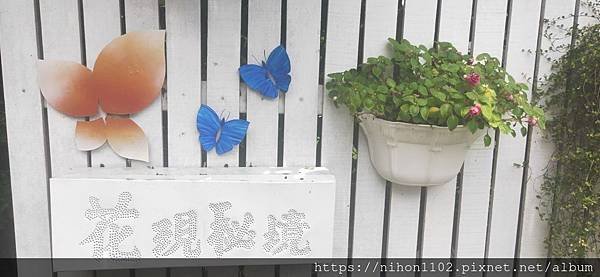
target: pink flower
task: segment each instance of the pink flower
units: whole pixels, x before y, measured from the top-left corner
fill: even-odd
[[[507,100],[511,102],[515,101],[514,100],[514,96],[511,94],[507,94],[506,97]]]
[[[481,105],[479,103],[475,103],[472,107],[469,108],[468,115],[471,116],[476,116],[480,114],[481,112]]]
[[[534,116],[529,116],[527,120],[527,123],[531,126],[536,126],[538,122],[537,118],[533,117]]]
[[[476,73],[470,73],[466,75],[465,74],[464,78],[471,86],[475,86],[479,84],[480,82],[480,76]]]

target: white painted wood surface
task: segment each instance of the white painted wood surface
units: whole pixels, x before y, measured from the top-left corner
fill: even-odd
[[[49,257],[51,249],[49,243],[50,239],[46,165],[44,141],[44,133],[42,109],[42,99],[35,77],[36,73],[37,53],[36,32],[34,24],[33,1],[15,1],[1,0],[0,5],[0,50],[2,54],[2,70],[5,99],[6,124],[8,132],[8,139],[11,179],[12,197],[16,247],[16,256],[26,258]],[[49,262],[43,262],[35,267],[18,264],[18,272],[25,276],[34,276],[51,277],[51,266]],[[26,106],[28,111],[23,112]]]
[[[392,187],[390,209],[390,215],[389,232],[392,234],[388,240],[388,257],[393,257],[410,258],[416,256],[418,247],[417,242],[419,223],[421,196],[421,188],[417,187],[411,187],[394,184]],[[405,12],[403,20],[403,38],[414,44],[421,44],[431,47],[433,44],[435,29],[436,7],[438,1],[432,0],[418,2],[408,1],[405,2]]]
[[[343,106],[336,108],[332,100],[324,94],[322,144],[322,165],[330,169],[336,177],[336,212],[334,226],[334,242],[333,257],[347,257],[349,249],[348,245],[351,183],[353,136],[354,126],[352,117],[349,116],[350,112]],[[329,0],[327,37],[326,44],[327,48],[324,72],[326,74],[342,71],[356,66],[358,55],[358,45],[360,18],[360,0]]]
[[[521,190],[522,165],[524,160],[525,146],[526,139],[520,136],[513,138],[509,135],[501,135],[499,139],[495,189],[494,194],[489,243],[489,257],[513,257],[515,250],[517,223]],[[510,35],[508,43],[507,62],[506,68],[508,73],[512,74],[517,82],[528,82],[528,78],[533,78],[534,62],[535,58],[534,53],[527,50],[536,48],[541,1],[513,1]]]
[[[246,166],[277,166],[278,130],[278,99],[273,99],[263,98],[260,93],[247,88],[247,106],[246,110],[247,114],[247,119],[250,123],[252,127],[249,128],[246,139]],[[248,31],[247,64],[259,64],[267,59],[270,51],[280,44],[281,34],[281,0],[248,0]],[[295,69],[294,64],[292,66],[292,73]]]
[[[262,100],[256,92],[248,90],[246,100],[240,97],[240,85],[237,70],[240,64],[240,36],[242,28],[242,1],[208,1],[208,37],[201,37],[201,1],[166,1],[167,100],[167,145],[163,145],[161,99],[141,113],[132,116],[144,129],[150,140],[152,165],[160,165],[166,152],[169,167],[200,167],[202,161],[195,121],[202,97],[201,74],[201,53],[203,40],[208,43],[206,95],[207,103],[232,118],[245,111],[251,124],[247,139],[246,165],[275,166],[277,161],[278,103],[285,102],[284,165],[312,166],[316,163],[317,124],[320,102],[318,78],[321,17],[321,1],[287,1],[286,28],[287,48],[292,61],[292,83],[284,101]],[[323,166],[328,167],[337,178],[333,248],[334,257],[345,257],[351,245],[353,257],[381,257],[383,244],[387,247],[387,257],[415,257],[420,246],[425,257],[448,257],[450,253],[455,184],[427,189],[426,210],[420,211],[421,189],[391,184],[389,215],[384,214],[386,182],[377,175],[370,163],[365,136],[359,131],[357,181],[353,208],[351,194],[353,121],[344,108],[336,109],[328,98],[324,95],[321,156]],[[48,131],[44,131],[42,102],[35,78],[37,50],[34,4],[30,1],[0,1],[0,44],[5,93],[13,196],[17,235],[17,254],[22,257],[48,257],[50,252],[46,160],[50,161],[52,175],[62,175],[68,170],[87,167],[87,154],[76,150],[72,142],[73,119],[64,117],[48,107]],[[489,240],[489,257],[514,257],[522,168],[513,165],[522,163],[525,155],[525,139],[502,136],[500,140]],[[493,150],[478,143],[472,148],[465,162],[457,248],[457,257],[482,257],[485,250]],[[358,55],[361,1],[329,0],[324,74],[345,70],[356,65]],[[80,61],[80,49],[77,1],[56,1],[40,0],[41,46],[45,57]],[[533,77],[535,55],[526,50],[535,50],[541,0],[513,2],[507,60],[507,70],[521,82]],[[530,156],[530,169],[523,215],[523,230],[520,253],[523,258],[545,255],[542,239],[546,229],[535,211],[541,176],[552,148],[539,133],[534,132]],[[255,63],[279,43],[283,8],[278,0],[248,0],[248,63]],[[83,1],[86,63],[91,69],[100,50],[121,33],[119,1]],[[396,35],[398,0],[365,1],[364,28],[364,58],[385,53],[386,38]],[[478,0],[473,47],[474,54],[488,52],[497,57],[501,57],[507,1]],[[406,1],[403,36],[414,43],[431,46],[434,36],[437,0]],[[462,52],[467,50],[472,1],[442,1],[439,40],[453,42]],[[151,0],[125,0],[126,31],[158,28],[158,2]],[[115,174],[125,168],[125,161],[106,147],[91,153],[92,167],[113,167]],[[207,165],[233,176],[252,169],[221,168],[225,165],[238,166],[238,150],[222,157],[209,153]],[[573,11],[575,0],[546,2],[546,18]],[[243,268],[245,276],[259,275],[275,276],[276,269],[270,265]],[[311,266],[281,266],[279,276],[308,275]],[[201,276],[202,268],[172,268],[169,273],[174,277]],[[227,276],[240,274],[238,266],[219,270],[204,270],[210,276]],[[420,212],[425,214],[423,245],[417,245]],[[98,271],[96,276],[129,276],[129,270]],[[166,269],[148,271],[136,270],[136,275],[166,276]],[[92,276],[92,271],[61,273],[60,276]],[[389,216],[388,238],[384,241],[383,221]],[[549,70],[542,60],[540,76]],[[44,147],[44,136],[48,136],[49,148]],[[133,161],[133,167],[144,165]]]
[[[140,112],[129,116],[143,129],[149,144],[149,163],[138,161],[131,161],[132,166],[145,166],[149,164],[155,166],[163,166],[163,140],[162,117],[162,100],[159,96],[152,104]],[[150,30],[159,30],[158,3],[154,0],[124,0],[125,12],[126,32]]]
[[[287,23],[286,46],[290,58],[292,70],[292,81],[288,91],[285,96],[285,118],[283,166],[314,165],[316,160],[317,124],[318,86],[318,73],[319,61],[321,0],[306,0],[304,1],[287,1]]]
[[[223,117],[236,120],[239,116],[239,78],[238,69],[240,65],[241,3],[239,0],[208,0],[208,14],[207,77],[207,104],[214,109],[216,113]],[[237,147],[231,151],[222,155],[217,155],[214,150],[209,152],[207,156],[207,162],[208,166],[238,166],[239,151]]]
[[[201,151],[196,124],[196,115],[201,103],[201,12],[200,2],[193,0],[165,1],[165,14],[167,30],[166,44],[167,58],[167,92],[168,126],[168,158],[169,166],[182,167],[191,167],[200,166],[202,162]]]
[[[366,136],[360,129],[359,133],[357,154],[358,154],[355,204],[354,235],[352,256],[357,258],[364,257],[371,257],[376,258],[382,256],[382,245],[385,197],[386,181],[380,177],[370,163]],[[363,62],[370,57],[388,54],[387,39],[395,37],[398,0],[387,0],[385,1],[368,1],[365,10],[364,37]]]
[[[461,209],[458,234],[458,241],[456,257],[460,258],[483,257],[485,253],[486,235],[493,155],[493,146],[485,147],[482,140],[478,140],[471,148],[465,161],[463,175]],[[507,1],[489,0],[480,0],[477,4],[475,30],[473,37],[473,56],[483,53],[487,53],[501,60],[503,51],[505,18],[507,7]],[[489,134],[493,137],[493,132]]]
[[[120,15],[119,1],[84,1],[83,5],[87,66],[92,70],[97,57],[105,46],[121,34]],[[118,167],[126,165],[126,161],[115,153],[107,143],[98,149],[91,152],[92,167]]]

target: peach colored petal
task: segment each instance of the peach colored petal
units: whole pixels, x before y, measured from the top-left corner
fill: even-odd
[[[53,108],[67,115],[77,117],[91,116],[97,114],[98,98],[94,93],[90,86],[90,81],[92,74],[88,68],[78,63],[65,61],[48,61],[40,60],[37,67],[38,77],[38,83],[45,99]]]
[[[115,153],[125,158],[149,162],[149,148],[148,141],[143,131],[133,120],[126,118],[112,117],[110,116],[106,118],[106,135],[109,144]]]
[[[165,75],[164,31],[145,31],[143,32],[132,32],[115,39],[106,46],[99,55],[95,64],[92,77],[94,89],[99,96],[101,108],[109,114],[131,114],[139,112],[152,103],[160,94]]]
[[[106,142],[105,125],[104,119],[100,118],[92,121],[77,121],[75,132],[75,137],[77,148],[82,151],[90,151],[98,148]]]

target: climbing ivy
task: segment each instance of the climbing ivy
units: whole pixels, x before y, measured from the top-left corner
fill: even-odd
[[[552,72],[541,84],[539,90],[550,116],[547,126],[549,137],[556,146],[556,150],[541,190],[542,208],[540,213],[543,219],[549,222],[550,230],[546,243],[553,257],[579,257],[598,256],[600,252],[600,37],[600,0],[582,1],[582,10],[588,11],[579,16],[580,21],[589,19],[597,24],[590,24],[577,30],[565,29],[563,24],[565,17],[547,21],[546,37],[555,42],[561,40],[552,30],[565,30],[567,35],[576,34],[572,44],[554,44],[544,52],[553,63]],[[567,52],[558,59],[552,60],[549,55],[558,52]]]

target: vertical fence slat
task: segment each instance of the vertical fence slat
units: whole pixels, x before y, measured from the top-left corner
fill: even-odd
[[[239,114],[239,99],[240,99],[238,69],[240,65],[241,8],[241,1],[237,0],[208,0],[208,12],[207,87],[207,104],[213,108],[218,114],[222,113],[222,117],[237,118]],[[216,166],[221,167],[225,165],[232,166],[238,166],[239,147],[235,147],[233,150],[222,155],[217,155],[214,150],[208,153],[208,166]]]
[[[359,135],[357,170],[355,210],[353,251],[353,257],[381,257],[382,253],[383,225],[385,196],[386,182],[378,174],[372,166],[370,161],[366,135],[360,130]],[[367,1],[365,9],[364,38],[364,47],[363,52],[364,62],[369,57],[388,54],[387,39],[395,37],[398,0],[386,0],[384,1]]]
[[[456,177],[446,184],[427,188],[427,205],[425,213],[423,244],[423,257],[428,258],[439,258],[450,257],[451,253],[453,222],[456,186]],[[443,0],[440,13],[439,41],[451,42],[457,49],[463,53],[468,52],[472,0],[461,0],[449,2]]]
[[[336,177],[336,203],[334,223],[334,242],[333,257],[346,257],[348,252],[349,218],[353,140],[353,118],[345,107],[336,108],[330,98],[324,95],[322,143],[322,164],[330,170]],[[327,36],[326,44],[327,48],[325,64],[325,74],[342,71],[355,67],[357,63],[361,0],[329,0]]]
[[[489,257],[514,257],[521,185],[522,167],[525,149],[525,138],[518,136],[514,138],[509,135],[501,135],[499,143],[496,173],[496,181],[489,239]],[[533,75],[537,34],[539,21],[539,13],[541,6],[541,0],[533,0],[531,1],[513,1],[511,25],[507,57],[507,71],[514,76],[517,82],[527,82]]]
[[[36,80],[36,69],[37,55],[34,10],[33,1],[15,1],[1,0],[0,5],[0,48],[2,55],[2,70],[10,164],[12,197],[16,247],[16,254],[18,258],[37,257],[49,257],[51,253],[49,222],[46,163],[45,157],[43,117],[41,105],[42,101]],[[36,267],[18,265],[19,274],[26,276],[52,276],[50,261],[40,263]]]
[[[116,38],[121,34],[119,1],[83,1],[85,33],[87,64],[88,68],[93,68],[98,55],[105,46],[111,41]],[[125,160],[112,151],[107,143],[99,149],[92,151],[92,163],[93,167],[105,166],[108,167],[125,167]]]
[[[166,50],[167,54],[167,83],[168,89],[167,93],[168,131],[168,158],[169,166],[184,167],[201,166],[201,149],[196,128],[196,114],[200,106],[201,100],[201,26],[200,1],[192,0],[165,1],[167,40]]]
[[[544,176],[546,169],[550,162],[554,146],[547,136],[548,134],[538,128],[534,128],[532,133],[530,153],[527,189],[524,210],[520,257],[527,258],[543,257],[548,254],[544,242],[543,238],[546,238],[548,227],[547,222],[542,220],[536,207],[540,207],[540,201],[537,197],[541,192],[541,186],[544,182]],[[547,37],[542,37],[542,41],[541,50],[547,50],[553,45],[569,45],[571,41],[571,35],[565,31],[573,26],[573,20],[572,16],[576,4],[575,0],[558,1],[546,1],[544,16],[548,21],[544,22],[544,28],[549,27],[554,36],[555,41],[550,41]],[[538,80],[551,73],[552,62],[547,60],[545,56],[553,60],[558,58],[564,53],[551,51],[539,59]],[[563,28],[557,28],[550,25],[552,20],[557,20],[556,24],[564,24]],[[564,19],[558,18],[565,15]],[[550,212],[547,209],[543,212]]]
[[[285,166],[301,166],[314,165],[316,161],[317,109],[318,101],[318,72],[319,64],[321,0],[307,0],[305,1],[287,1],[287,47],[290,57],[292,72],[291,71],[292,80],[289,90],[285,97],[284,163]]]
[[[77,1],[53,1],[41,0],[40,7],[44,59],[49,60],[66,60],[79,63],[81,59],[78,13]],[[48,130],[52,176],[57,176],[63,174],[71,168],[79,168],[87,166],[87,153],[78,150],[75,145],[74,137],[76,120],[85,120],[82,118],[73,118],[62,114],[48,105],[47,107],[48,115]]]
[[[157,166],[163,166],[162,112],[161,97],[158,97],[152,104],[142,111],[130,116],[134,121],[141,126],[145,133],[149,143],[149,152],[150,164]],[[159,30],[158,21],[158,4],[156,0],[125,0],[125,8],[126,32],[138,31]],[[138,161],[132,161],[132,166],[144,166],[149,163]]]
[[[485,147],[481,139],[473,144],[467,155],[464,165],[462,189],[461,214],[459,224],[457,254],[457,258],[483,257],[485,250],[487,224],[493,153],[493,146]],[[502,57],[507,4],[507,0],[478,0],[477,6],[473,50],[474,56],[483,53],[488,53],[501,61]]]
[[[79,63],[81,59],[78,7],[76,1],[69,1],[65,0],[57,1],[52,1],[42,0],[40,3],[40,12],[44,59],[47,60],[65,60]],[[48,105],[47,107],[48,117],[48,130],[49,150],[51,162],[51,176],[58,176],[65,173],[73,168],[82,168],[87,166],[87,153],[78,150],[75,145],[74,138],[76,120],[83,120],[83,118],[76,119],[62,114]],[[94,271],[80,271],[66,273],[62,272],[56,273],[60,277],[93,276]]]
[[[388,241],[388,257],[414,257],[417,250],[417,241],[419,220],[421,187],[409,187],[393,183],[391,195],[389,230],[390,235]],[[405,8],[403,37],[414,44],[423,44],[428,46],[432,45],[434,38],[436,11],[436,0],[427,0],[425,1],[406,1]]]
[[[208,277],[238,277],[239,272],[239,268],[236,266],[228,266],[224,267],[220,266],[212,266],[210,267],[206,267],[206,272]]]
[[[250,123],[250,127],[246,139],[246,164],[249,166],[277,166],[278,127],[278,100],[265,98],[261,97],[260,93],[247,88],[247,119]],[[280,44],[281,20],[281,0],[248,0],[248,43],[247,60],[248,64],[260,64],[261,61],[266,60],[265,53],[268,56],[271,50]],[[293,64],[291,69],[294,70]]]
[[[129,270],[100,270],[96,271],[96,277],[130,277],[130,274]]]

